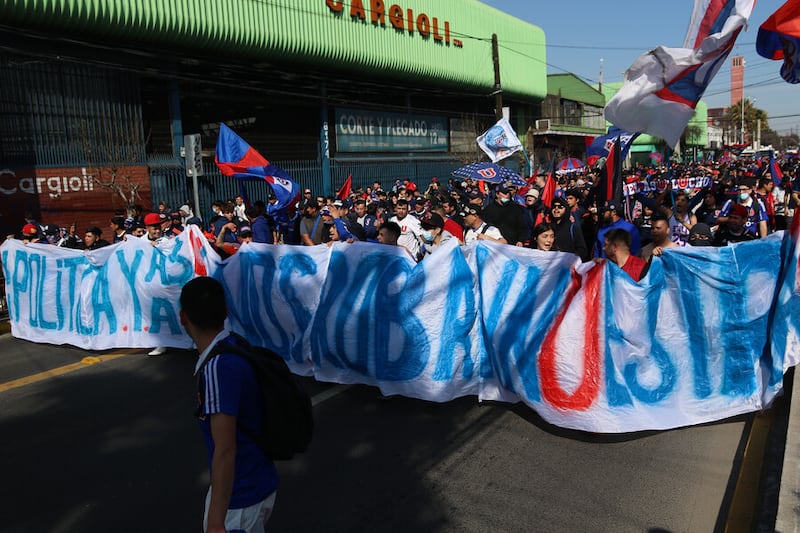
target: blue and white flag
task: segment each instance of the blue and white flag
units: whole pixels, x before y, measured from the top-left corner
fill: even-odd
[[[222,122],[216,147],[215,162],[222,173],[240,180],[266,180],[277,200],[276,204],[268,204],[267,213],[272,214],[291,205],[299,195],[299,185],[291,179],[290,175],[280,167],[271,163]]]
[[[662,138],[672,147],[676,145],[683,131],[694,113],[696,106],[709,84],[725,61],[733,47],[736,39],[747,21],[755,4],[755,0],[696,0],[693,13],[683,48],[669,48],[660,46],[640,56],[626,72],[624,85],[606,105],[605,113],[606,119],[624,130],[647,133]]]
[[[503,159],[522,149],[522,144],[511,126],[507,120],[504,118],[499,121],[476,140],[481,149],[489,156],[493,163]]]
[[[620,140],[621,152],[620,156],[623,161],[626,157],[634,139],[640,134],[636,133],[630,133],[612,125],[606,134],[598,137],[587,147],[587,165],[592,166],[600,159],[608,156],[611,149],[614,146],[617,136]]]

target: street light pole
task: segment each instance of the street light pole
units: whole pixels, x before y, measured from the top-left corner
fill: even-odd
[[[745,134],[744,130],[745,124],[745,98],[743,94],[741,101],[741,143],[744,144],[745,142]]]

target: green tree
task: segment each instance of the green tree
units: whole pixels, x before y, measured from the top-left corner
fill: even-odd
[[[742,99],[740,102],[730,107],[725,116],[725,120],[736,129],[741,129],[742,119],[742,108],[744,108],[744,128],[749,140],[753,139],[756,131],[758,120],[761,119],[761,130],[763,136],[763,132],[769,131],[769,127],[767,113],[763,110],[755,107],[750,99]]]

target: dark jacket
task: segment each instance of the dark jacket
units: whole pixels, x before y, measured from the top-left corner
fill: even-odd
[[[528,226],[526,222],[524,208],[513,202],[509,202],[503,205],[494,200],[493,202],[483,209],[481,218],[489,225],[497,227],[509,244],[513,245],[519,242],[524,242],[529,239]]]
[[[581,227],[580,221],[572,221],[570,214],[558,220],[553,219],[552,224],[554,228],[556,249],[560,251],[573,253],[579,256],[583,262],[589,259],[588,252]]]

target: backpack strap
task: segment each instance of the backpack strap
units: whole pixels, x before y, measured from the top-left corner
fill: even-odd
[[[484,222],[484,224],[482,230],[481,229],[480,234],[484,234],[487,232],[489,227],[488,223]]]
[[[253,367],[254,364],[248,351],[250,345],[247,340],[237,333],[231,332],[231,336],[234,337],[235,343],[226,343],[222,341],[217,342],[211,350],[203,363],[198,370],[197,375],[197,386],[199,402],[194,418],[199,418],[203,415],[202,410],[205,401],[201,384],[201,375],[205,367],[210,363],[212,359],[224,353],[228,353],[238,355],[247,361]],[[237,427],[251,439],[257,440],[257,432],[242,424],[237,416]]]
[[[318,226],[321,219],[321,215],[318,215],[316,218],[311,231],[309,235],[310,239],[313,241]]]

